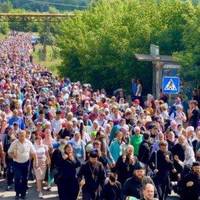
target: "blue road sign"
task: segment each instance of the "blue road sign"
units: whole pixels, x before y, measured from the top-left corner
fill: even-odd
[[[163,76],[162,85],[162,92],[165,94],[178,94],[180,90],[180,78],[175,76],[165,76],[164,78]]]

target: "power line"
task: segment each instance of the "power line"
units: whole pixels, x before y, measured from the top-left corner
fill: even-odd
[[[53,2],[44,1],[34,0],[28,0],[28,2],[38,3],[39,4],[54,5],[68,7],[84,8],[85,8],[89,7],[87,6],[77,5],[65,3],[61,3],[57,2],[59,3]]]

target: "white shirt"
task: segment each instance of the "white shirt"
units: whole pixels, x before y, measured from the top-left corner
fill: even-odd
[[[137,96],[141,96],[142,92],[142,85],[141,84],[137,84],[137,88],[135,96],[136,95]]]
[[[33,145],[29,140],[25,139],[24,143],[21,143],[17,138],[11,145],[8,151],[9,155],[11,153],[16,153],[16,158],[12,160],[14,160],[14,161],[19,163],[23,163],[27,162],[30,158],[30,154],[34,154],[35,153],[35,149]]]
[[[195,159],[195,157],[194,152],[192,147],[188,144],[185,149],[185,153],[184,151],[185,155],[184,165],[188,165],[192,166],[193,162],[197,161]]]
[[[176,110],[176,113],[172,113],[170,117],[170,120],[174,120],[178,123],[176,124],[181,124],[182,126],[184,121],[185,122],[187,118],[186,117],[185,113],[181,111],[182,112],[177,112]]]
[[[46,153],[48,151],[48,147],[45,145],[39,145],[35,144],[34,146],[36,151],[37,158],[40,160],[42,160],[46,161],[47,158]]]
[[[53,123],[51,123],[54,135],[56,136],[62,128],[62,125],[64,121],[63,119],[56,120],[56,119],[51,122]]]

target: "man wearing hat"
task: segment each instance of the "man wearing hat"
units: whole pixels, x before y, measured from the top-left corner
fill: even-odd
[[[150,177],[145,175],[146,171],[145,166],[143,163],[139,162],[137,162],[134,168],[133,173],[133,177],[127,179],[123,186],[123,192],[124,198],[129,197],[134,197],[138,199],[140,199],[142,196],[142,189],[145,184],[150,183],[154,185],[153,181]]]
[[[85,179],[85,183],[83,186],[82,190],[83,200],[96,200],[100,199],[99,194],[100,196],[100,186],[103,187],[106,176],[105,174],[105,170],[101,162],[98,161],[98,153],[97,151],[93,149],[90,153],[89,156],[89,160],[81,166],[78,176],[79,180]]]
[[[190,172],[180,180],[179,184],[181,200],[190,200],[188,199],[195,200],[199,200],[200,198],[200,163],[198,162],[194,162],[192,166],[192,168],[191,172]]]

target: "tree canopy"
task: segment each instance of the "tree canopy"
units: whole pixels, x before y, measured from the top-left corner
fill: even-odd
[[[46,12],[48,11],[50,7],[54,7],[59,10],[62,11],[79,9],[83,9],[87,8],[88,4],[89,4],[89,0],[2,0],[0,1],[1,3],[5,3],[9,2],[14,8],[18,8],[27,10],[32,11]]]
[[[179,59],[181,58],[181,62],[184,66],[189,65],[193,70],[193,65],[197,65],[200,60],[199,56],[197,52],[200,47],[198,30],[200,19],[198,15],[200,12],[199,6],[196,6],[190,1],[185,2],[177,0],[162,0],[158,1],[152,0],[109,0],[100,0],[92,7],[84,11],[78,12],[76,17],[66,21],[60,26],[60,33],[58,37],[58,44],[61,50],[61,56],[63,60],[63,66],[65,66],[63,73],[69,76],[74,80],[80,80],[84,82],[91,82],[97,88],[104,87],[111,90],[121,87],[129,89],[131,78],[139,78],[143,80],[147,92],[151,91],[152,79],[152,68],[150,63],[143,63],[137,62],[133,55],[136,53],[149,53],[149,47],[151,43],[159,45],[161,50],[161,54],[172,54]],[[193,45],[199,45],[194,50]],[[196,50],[196,56],[192,57]]]

